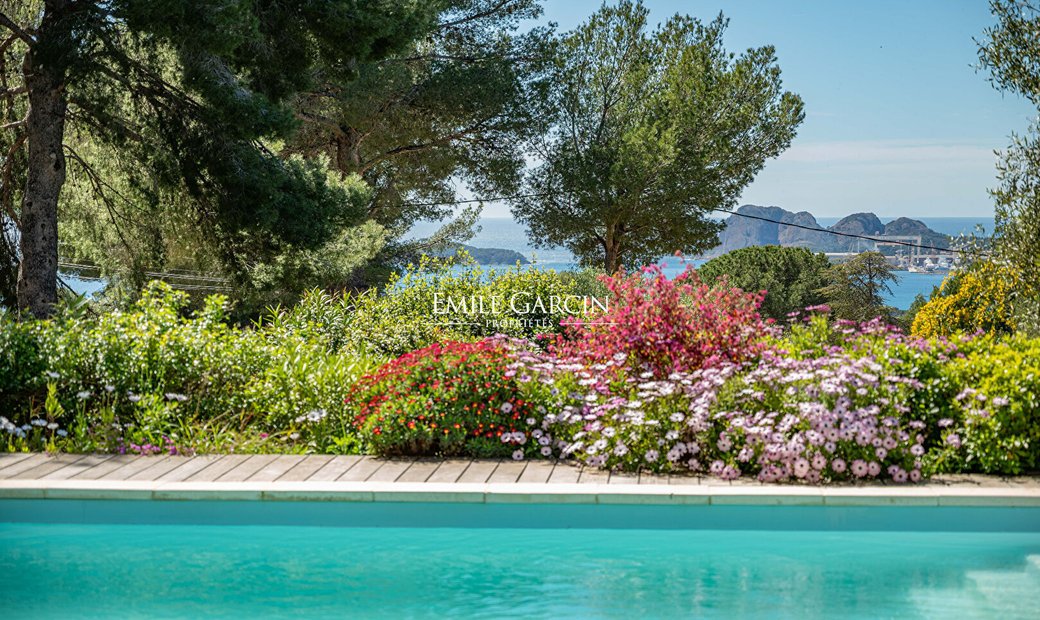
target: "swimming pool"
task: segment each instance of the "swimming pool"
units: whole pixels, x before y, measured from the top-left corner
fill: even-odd
[[[420,617],[482,618],[615,617],[643,618],[768,616],[773,617],[1040,617],[1040,508],[693,506],[198,501],[0,500],[0,593],[5,617]]]

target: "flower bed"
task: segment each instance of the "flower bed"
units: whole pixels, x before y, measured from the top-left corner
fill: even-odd
[[[541,351],[525,341],[501,337],[484,340],[484,346],[509,362],[499,373],[509,389],[495,398],[525,403],[526,410],[500,438],[514,448],[513,458],[546,457],[577,460],[588,466],[633,471],[710,473],[728,480],[747,476],[762,481],[851,481],[871,479],[914,482],[940,470],[1015,473],[1037,466],[1038,406],[1030,396],[1011,409],[1009,391],[1025,392],[1040,374],[985,379],[996,370],[984,360],[995,353],[993,342],[912,338],[877,320],[861,324],[827,321],[825,307],[791,317],[791,325],[782,333],[764,324],[753,310],[758,298],[723,289],[714,291],[682,278],[669,283],[652,270],[644,277],[623,277],[607,283],[620,309],[585,321],[570,321],[566,332]],[[976,388],[965,388],[966,381],[989,389],[993,411],[1014,410],[1017,415],[1002,417],[980,409]],[[1009,357],[1022,346],[1034,353],[1036,340],[1003,341],[996,350]],[[368,438],[368,445],[379,454],[410,453],[397,443],[389,450],[382,439]],[[708,333],[721,332],[725,353],[714,353]],[[438,414],[442,421],[456,415],[450,407]],[[1003,442],[993,437],[1012,432]]]
[[[184,298],[161,286],[151,287],[134,310],[91,317],[61,316],[56,321],[19,323],[0,316],[0,434],[8,449],[92,452],[309,452],[565,459],[616,470],[712,474],[727,479],[818,482],[880,479],[911,483],[937,472],[1024,473],[1040,466],[1040,340],[1021,336],[911,337],[879,321],[858,324],[829,321],[827,308],[809,308],[781,326],[761,319],[756,309],[762,298],[721,284],[706,287],[691,270],[672,280],[653,268],[604,280],[611,302],[604,313],[564,320],[561,329],[539,338],[456,334],[388,361],[370,354],[364,342],[380,338],[376,325],[363,341],[336,339],[333,325],[357,320],[346,305],[324,308],[316,296],[307,306],[245,330],[228,324],[218,297],[192,317],[183,310]],[[539,276],[540,286],[558,287],[551,278]]]

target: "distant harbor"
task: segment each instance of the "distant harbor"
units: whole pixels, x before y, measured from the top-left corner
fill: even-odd
[[[485,217],[478,222],[479,230],[467,243],[475,247],[513,250],[525,256],[531,263],[523,268],[552,269],[563,272],[580,268],[572,255],[565,248],[535,248],[528,237],[526,228],[512,219]],[[920,263],[911,270],[906,262],[900,263],[898,255],[893,255],[893,262],[903,268],[896,273],[899,279],[892,287],[892,294],[887,296],[888,303],[899,309],[907,309],[918,293],[928,297],[934,288],[940,285],[954,264],[956,253],[920,253],[915,260]],[[993,229],[993,218],[937,217],[918,217],[914,219],[924,223],[931,231],[950,237],[971,234],[980,226],[988,235]],[[685,263],[673,256],[664,256],[660,260],[667,275],[675,275],[685,267]],[[411,235],[415,237],[427,236],[436,230],[440,224],[424,222],[414,228]],[[821,227],[832,226],[842,218],[821,218],[817,220]],[[833,252],[828,255],[834,260],[858,252]],[[486,267],[494,269],[515,268],[515,264],[491,264]],[[702,264],[705,260],[689,259],[695,264]],[[859,252],[874,247],[863,247]]]

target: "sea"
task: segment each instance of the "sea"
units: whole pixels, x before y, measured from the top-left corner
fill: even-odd
[[[484,217],[479,220],[476,234],[466,243],[474,247],[507,249],[519,252],[532,262],[530,268],[563,271],[578,269],[578,265],[573,256],[567,249],[558,247],[538,248],[528,234],[527,228],[522,224],[508,217]],[[908,309],[918,293],[928,297],[934,288],[941,284],[946,274],[940,273],[914,273],[899,271],[894,273],[898,279],[891,287],[891,294],[886,296],[889,305],[902,310]],[[911,217],[921,221],[937,232],[953,236],[972,234],[991,234],[994,228],[994,220],[990,218],[966,217]],[[673,256],[665,256],[660,259],[664,272],[669,275],[677,274],[685,268],[685,262]],[[410,232],[408,236],[417,238],[427,236],[437,230],[440,224],[435,222],[420,222]],[[823,228],[837,223],[841,218],[818,217],[817,221]],[[896,218],[880,218],[884,224]],[[507,268],[513,265],[498,265],[491,268]],[[696,265],[704,261],[692,260]]]
[[[522,254],[532,263],[527,268],[566,271],[577,269],[578,265],[573,256],[567,249],[556,247],[538,248],[529,235],[526,227],[511,218],[503,217],[484,217],[479,220],[475,234],[467,243],[475,247],[510,249]],[[896,273],[898,280],[891,287],[891,294],[887,296],[887,302],[895,308],[906,310],[918,293],[926,297],[943,281],[945,273],[914,273],[900,271]],[[935,231],[953,236],[978,232],[978,226],[987,235],[995,228],[993,218],[947,217],[915,217]],[[104,282],[78,279],[70,274],[62,274],[65,280],[75,292],[91,296],[104,288]],[[685,262],[673,256],[667,256],[660,259],[664,272],[669,276],[677,274],[685,268]],[[442,224],[438,222],[420,222],[408,233],[411,238],[425,237],[436,231]],[[817,221],[824,227],[835,224],[840,218],[818,217]],[[491,265],[487,268],[502,269],[510,268],[516,265]],[[884,223],[895,218],[881,218]],[[703,263],[698,260],[691,260],[695,264]]]

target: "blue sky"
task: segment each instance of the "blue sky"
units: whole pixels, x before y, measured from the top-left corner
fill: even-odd
[[[872,211],[881,216],[991,216],[993,208],[986,189],[995,185],[995,149],[1004,148],[1012,131],[1023,132],[1036,112],[1022,99],[992,89],[984,72],[977,72],[976,38],[993,22],[986,0],[872,0],[864,3],[847,0],[645,0],[655,24],[678,12],[709,20],[721,11],[731,20],[725,43],[732,52],[771,43],[776,49],[786,88],[803,96],[807,115],[790,150],[769,163],[745,192],[740,203],[775,205],[796,211],[807,210],[818,216],[839,216],[858,211]],[[546,0],[544,20],[558,23],[560,32],[573,29],[598,8],[602,2],[579,0]],[[489,204],[484,213],[489,216],[508,216],[507,207]]]

